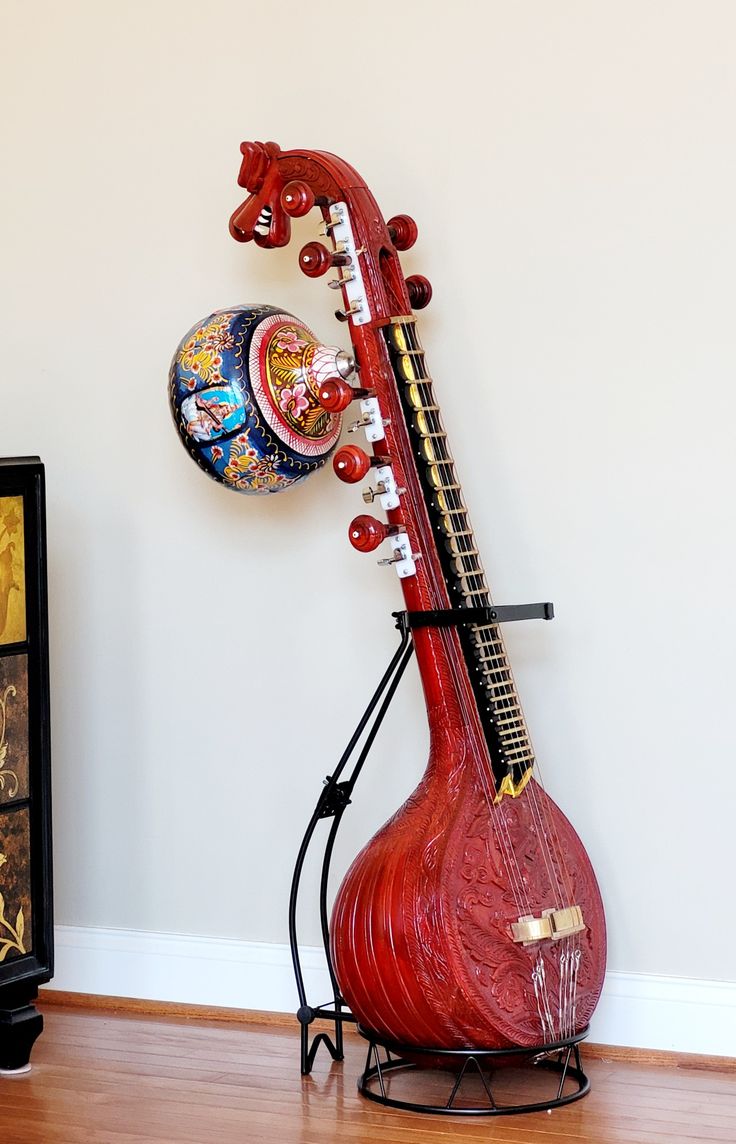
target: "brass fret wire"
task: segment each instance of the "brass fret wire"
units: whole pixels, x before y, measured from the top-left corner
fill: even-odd
[[[454,462],[446,445],[447,435],[441,424],[430,377],[426,373],[423,349],[419,346],[413,317],[406,316],[393,322],[390,331],[392,343],[397,351],[397,373],[406,384],[408,401],[413,414],[415,432],[419,435],[421,452],[427,464],[427,473],[437,508],[443,541],[447,546],[458,580],[459,591],[468,606],[490,601],[488,587],[466,508],[462,501],[461,487],[455,476]],[[498,625],[468,625],[472,636],[477,666],[489,701],[503,758],[515,766],[525,762],[533,764],[533,755],[500,630]],[[411,334],[418,344],[411,347],[407,344],[405,326],[412,326]],[[446,492],[461,503],[449,505]]]

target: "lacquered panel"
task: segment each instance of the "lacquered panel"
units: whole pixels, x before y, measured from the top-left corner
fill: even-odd
[[[29,811],[27,807],[15,808],[0,813],[0,963],[7,962],[32,952],[31,856]]]
[[[17,799],[29,798],[28,692],[27,656],[23,655],[0,657],[0,806]]]
[[[0,496],[0,645],[25,641],[26,636],[25,550],[22,496]]]

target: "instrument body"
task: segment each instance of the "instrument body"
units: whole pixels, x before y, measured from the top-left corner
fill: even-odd
[[[606,936],[602,902],[590,861],[572,826],[531,775],[534,761],[498,628],[469,626],[417,629],[414,639],[429,721],[431,749],[427,769],[416,791],[357,856],[337,893],[330,929],[333,961],[342,993],[362,1026],[404,1044],[438,1048],[536,1046],[584,1029],[600,995],[605,965]],[[290,235],[289,218],[317,204],[339,255],[349,252],[350,274],[338,278],[363,393],[373,394],[362,419],[375,456],[390,463],[395,498],[383,502],[389,524],[386,530],[408,611],[485,604],[489,596],[416,334],[411,304],[424,305],[432,292],[426,280],[404,280],[397,253],[416,237],[402,215],[387,225],[371,193],[354,170],[336,156],[310,151],[281,152],[275,144],[243,144],[240,182],[251,194],[230,220],[233,236],[265,247],[285,245]],[[309,250],[305,273],[321,273],[325,257]],[[356,526],[354,545],[373,548],[373,539]]]

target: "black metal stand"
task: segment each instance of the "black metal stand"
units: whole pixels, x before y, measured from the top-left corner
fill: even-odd
[[[330,865],[337,832],[358,778],[413,651],[412,628],[505,622],[533,618],[552,619],[555,612],[551,603],[536,604],[392,613],[402,639],[333,773],[327,776],[297,855],[289,899],[289,941],[299,1000],[297,1016],[301,1027],[301,1074],[310,1074],[320,1044],[324,1044],[333,1060],[343,1060],[343,1022],[357,1023],[340,992],[330,954],[327,900]],[[467,1115],[489,1115],[551,1109],[583,1097],[590,1087],[580,1062],[579,1043],[587,1034],[587,1029],[571,1038],[530,1048],[515,1047],[496,1050],[450,1050],[398,1045],[359,1027],[359,1032],[369,1041],[368,1058],[358,1086],[362,1095],[378,1103],[413,1111]],[[308,1002],[300,958],[297,931],[297,909],[303,865],[319,821],[332,819],[325,843],[320,876],[319,911],[323,943],[332,989],[332,1000],[312,1007]],[[527,1103],[503,1104],[494,1097],[491,1081],[492,1066],[501,1059],[517,1058],[530,1068],[549,1072],[559,1079],[551,1096]],[[387,1076],[420,1068],[423,1060],[452,1071],[450,1095],[440,1103],[424,1104],[391,1098]],[[480,1104],[460,1105],[457,1098],[464,1080],[474,1071],[480,1078],[485,1096]],[[309,1027],[318,1018],[334,1022],[334,1038],[322,1031],[310,1041]],[[346,780],[341,778],[364,735],[364,742]],[[578,1086],[571,1092],[562,1092],[568,1078]]]
[[[578,1100],[589,1091],[590,1083],[582,1068],[578,1043],[587,1036],[588,1028],[570,1038],[534,1047],[517,1047],[489,1050],[468,1049],[444,1050],[406,1046],[382,1038],[358,1025],[358,1031],[369,1043],[365,1069],[358,1082],[358,1090],[365,1098],[386,1106],[416,1112],[472,1116],[485,1116],[549,1110]],[[547,1073],[551,1082],[549,1094],[521,1102],[503,1102],[494,1091],[494,1066],[498,1061],[508,1066],[518,1059],[519,1065],[530,1071]],[[391,1096],[392,1079],[399,1075],[421,1070],[427,1075],[429,1063],[433,1066],[430,1072],[433,1090],[440,1092],[446,1085],[446,1093],[431,1102],[417,1102]],[[470,1101],[461,1103],[459,1099],[463,1087],[476,1089]],[[564,1085],[569,1079],[575,1086],[565,1094]],[[505,1080],[508,1076],[508,1068],[504,1067],[502,1074]],[[386,1058],[381,1060],[381,1048]],[[469,1083],[475,1077],[479,1083]]]
[[[289,903],[289,941],[299,1000],[297,1016],[301,1026],[301,1075],[310,1073],[319,1045],[323,1043],[334,1060],[343,1060],[343,1022],[356,1022],[340,993],[330,955],[327,898],[330,865],[336,836],[344,811],[350,802],[353,789],[413,651],[409,624],[404,618],[408,613],[399,613],[396,625],[401,633],[401,641],[333,773],[325,778],[323,788],[309,822],[297,856],[291,887]],[[333,820],[326,839],[320,877],[319,910],[323,942],[333,994],[332,1001],[315,1006],[308,1004],[299,952],[297,930],[297,908],[301,876],[308,849],[319,821],[328,818]],[[334,1021],[334,1042],[326,1032],[319,1033],[309,1044],[309,1026],[317,1017]],[[364,732],[365,739],[348,778],[340,782],[341,778]]]

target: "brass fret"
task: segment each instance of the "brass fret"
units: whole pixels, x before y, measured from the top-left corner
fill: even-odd
[[[472,530],[468,529],[462,530],[454,530],[446,532],[446,536],[451,537],[457,537],[472,536],[473,534]],[[443,526],[444,525],[445,521],[442,521]]]
[[[522,748],[513,748],[508,751],[504,749],[504,754],[510,758],[513,756],[520,756],[519,758],[515,758],[512,760],[514,764],[529,760],[533,760],[533,753],[530,746]]]
[[[434,475],[441,465],[434,464],[429,467],[429,473],[430,481],[434,488],[441,491],[449,491],[458,490],[462,487],[457,483],[444,484],[439,477],[436,483]]]
[[[439,498],[437,498],[436,508],[445,516],[455,515],[459,515],[461,514],[467,516],[467,509],[464,507],[448,508],[441,503]]]
[[[496,719],[495,722],[500,726],[504,726],[521,721],[522,719],[521,712],[516,708],[516,713],[504,719]]]
[[[484,572],[482,568],[479,564],[468,566],[464,563],[467,557],[474,561],[478,559],[477,554],[471,553],[460,553],[453,557],[453,568],[460,578],[476,581],[480,580],[487,589],[484,578]]]
[[[501,731],[500,735],[502,739],[504,747],[509,744],[526,741],[528,740],[528,736],[525,730],[520,731],[516,730],[515,733],[509,734],[506,732]],[[508,729],[514,733],[514,728]]]
[[[432,438],[446,438],[447,436],[446,432],[440,428],[436,429],[422,428],[422,422],[423,418],[421,413],[417,413],[415,417],[415,427],[421,435],[423,439]]]
[[[456,606],[463,601],[467,607],[490,605],[490,597],[473,532],[448,444],[439,406],[436,402],[423,351],[419,345],[414,316],[404,315],[391,320],[387,332],[393,366],[408,410],[407,417],[419,455],[420,474],[432,489],[433,524],[437,527],[437,543],[442,539],[450,560],[440,551],[448,577],[454,576],[454,585],[459,591]],[[493,623],[466,626],[478,672],[475,685],[483,703],[487,701],[492,725],[502,753],[502,768],[496,779],[496,802],[505,796],[516,797],[523,791],[530,776],[534,757],[499,626]],[[527,766],[522,775],[516,767]],[[514,767],[504,774],[504,767]]]
[[[435,449],[435,445],[439,445],[441,439],[430,439],[424,436],[421,441],[423,455],[430,464],[453,464],[451,456],[439,456]]]

